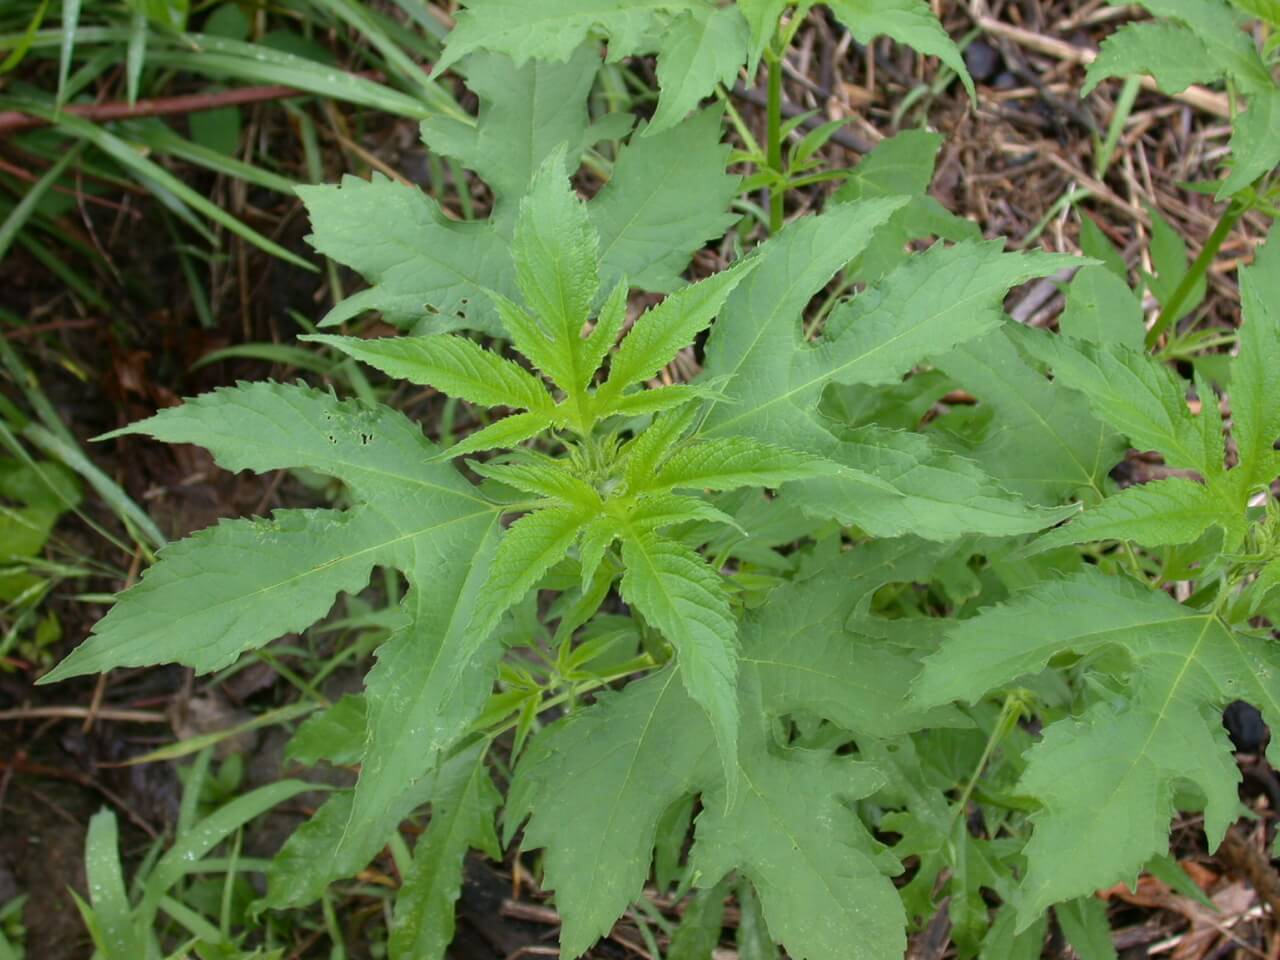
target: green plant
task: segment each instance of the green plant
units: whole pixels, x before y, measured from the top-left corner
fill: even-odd
[[[299,385],[248,383],[201,396],[113,434],[204,444],[226,470],[307,469],[342,481],[350,506],[223,522],[171,547],[46,681],[173,660],[207,672],[324,617],[338,594],[362,590],[375,566],[400,571],[409,586],[361,696],[346,697],[301,724],[289,749],[298,763],[361,764],[355,789],[335,792],[272,861],[263,910],[308,905],[389,847],[402,877],[388,943],[392,957],[443,957],[468,848],[496,855],[521,832],[560,908],[563,954],[581,956],[643,892],[647,880],[696,896],[672,942],[672,956],[705,956],[718,940],[723,899],[733,890],[753,955],[882,960],[903,956],[906,931],[946,905],[962,956],[1037,956],[1050,915],[1077,949],[1106,957],[1105,916],[1092,891],[1148,868],[1179,883],[1164,851],[1174,809],[1204,810],[1211,843],[1226,829],[1238,776],[1216,711],[1242,697],[1277,721],[1276,653],[1251,618],[1273,615],[1279,535],[1266,487],[1279,471],[1280,405],[1265,374],[1280,354],[1280,241],[1272,239],[1244,275],[1243,347],[1230,369],[1236,463],[1229,469],[1214,389],[1197,378],[1198,416],[1187,407],[1188,383],[1142,350],[1141,312],[1110,309],[1112,250],[1095,243],[1057,335],[1010,324],[1001,303],[1012,287],[1082,261],[1043,253],[1008,253],[926,198],[938,137],[906,131],[863,159],[822,213],[797,219],[708,278],[681,284],[692,251],[728,228],[739,179],[725,172],[717,109],[682,118],[683,100],[616,151],[590,147],[626,136],[628,118],[589,115],[585,102],[600,63],[589,33],[606,33],[614,56],[640,49],[674,15],[690,37],[705,19],[767,15],[765,40],[778,57],[792,29],[784,3],[724,5],[577,0],[544,7],[579,17],[555,33],[521,20],[534,6],[472,2],[452,43],[482,104],[474,127],[427,121],[427,143],[481,173],[495,194],[488,221],[455,223],[423,192],[382,179],[303,189],[319,250],[371,281],[323,321],[333,327],[376,308],[410,333],[381,339],[315,334],[312,343],[499,416],[446,448],[398,411]],[[1200,475],[1118,491],[1108,475],[1130,442]],[[693,382],[653,382],[659,371],[705,333],[703,372]],[[549,63],[476,49],[515,23]],[[580,158],[607,185],[583,202],[569,179]],[[411,853],[397,826],[429,804],[432,816]],[[631,286],[668,295],[644,313],[630,306]],[[937,406],[958,387],[978,398],[974,406]],[[679,178],[652,164],[678,146]],[[726,59],[744,62],[751,48],[729,44]],[[946,238],[915,254],[908,240]],[[1181,604],[1161,588],[1186,582]],[[916,874],[894,885],[909,857]]]
[[[1280,214],[1280,182],[1274,174],[1280,163],[1280,88],[1273,71],[1280,60],[1280,13],[1273,4],[1248,0],[1152,0],[1141,4],[1160,19],[1124,26],[1105,41],[1097,59],[1089,65],[1084,95],[1109,76],[1150,73],[1161,91],[1174,94],[1195,83],[1227,83],[1235,112],[1240,95],[1246,99],[1247,110],[1233,114],[1227,175],[1214,186],[1216,199],[1228,201],[1216,227],[1181,280],[1161,298],[1162,310],[1146,335],[1147,346],[1154,346],[1161,336],[1198,305],[1207,272],[1223,242],[1243,215],[1254,208],[1274,218]],[[1257,18],[1270,34],[1261,51],[1241,27],[1248,18]]]
[[[288,780],[261,787],[230,800],[203,814],[201,798],[208,789],[216,793],[219,785],[210,770],[213,748],[203,750],[187,771],[175,842],[167,851],[155,843],[127,885],[120,858],[116,816],[104,808],[90,820],[85,847],[85,867],[89,891],[88,902],[72,893],[94,943],[96,956],[106,960],[153,960],[198,957],[202,960],[281,960],[284,949],[242,948],[238,942],[244,935],[242,927],[252,892],[243,874],[264,869],[264,861],[240,855],[239,833],[244,826],[273,807],[314,787],[302,781]],[[228,838],[234,841],[229,857],[207,856]],[[182,945],[168,952],[162,944],[167,936]]]

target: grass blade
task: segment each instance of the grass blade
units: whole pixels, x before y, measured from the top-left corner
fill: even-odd
[[[63,16],[60,30],[50,32],[56,34],[60,49],[57,97],[55,103],[58,108],[65,102],[67,83],[76,37],[81,6],[81,0],[63,0]]]
[[[315,272],[316,267],[262,235],[213,203],[154,162],[143,156],[114,134],[84,119],[64,113],[56,113],[38,102],[17,98],[6,101],[7,106],[45,119],[69,135],[91,143],[140,179],[158,185],[189,206],[262,250],[303,269]]]
[[[117,823],[114,813],[104,808],[91,818],[86,841],[85,864],[93,910],[101,934],[103,951],[108,960],[134,960],[145,955],[134,925],[126,893],[119,856]]]
[[[166,544],[166,539],[147,514],[109,477],[88,459],[78,446],[68,444],[65,440],[39,424],[30,424],[23,431],[23,436],[35,446],[59,460],[82,477],[121,519],[129,523],[146,536],[154,547],[158,548]]]
[[[40,4],[33,15],[24,34],[24,41],[15,46],[0,64],[0,74],[9,72],[16,68],[23,60],[43,21],[48,5],[48,0],[41,0]]]
[[[130,37],[127,45],[126,64],[126,93],[128,104],[136,104],[141,75],[145,60],[149,30],[149,25],[145,12],[141,9],[136,9],[133,14],[130,24]]]
[[[83,143],[77,143],[73,148],[62,156],[25,194],[0,225],[0,262],[4,259],[14,239],[30,217],[43,196],[53,185],[71,163],[77,159],[83,148]]]

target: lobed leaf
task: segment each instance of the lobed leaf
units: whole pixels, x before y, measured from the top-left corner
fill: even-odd
[[[667,294],[685,285],[681,275],[695,251],[723,235],[739,218],[730,210],[742,178],[726,172],[731,148],[721,141],[721,109],[712,106],[669,129],[632,139],[620,152],[609,180],[589,205],[589,212],[600,238],[600,258],[603,284],[615,284],[625,276],[635,288]]]
[[[1280,692],[1275,682],[1280,659],[1268,643],[1231,630],[1212,614],[1183,607],[1166,595],[1119,576],[1090,571],[1056,582],[1041,583],[1010,601],[952,627],[941,650],[928,659],[915,691],[918,704],[933,705],[960,698],[972,702],[988,691],[1041,671],[1055,655],[1067,652],[1093,659],[1111,650],[1123,652],[1128,692],[1124,700],[1097,699],[1082,716],[1053,722],[1031,752],[1019,791],[1039,801],[1018,912],[1023,928],[1050,905],[1119,882],[1132,883],[1145,862],[1168,849],[1168,832],[1180,783],[1193,783],[1205,800],[1205,828],[1212,849],[1236,816],[1238,771],[1220,720],[1220,711],[1235,698],[1254,702],[1271,724],[1280,719]]]
[[[479,51],[468,55],[464,69],[467,85],[480,100],[479,114],[474,126],[446,116],[429,117],[420,124],[423,140],[434,153],[452,157],[482,178],[494,194],[493,220],[502,234],[509,235],[519,201],[527,192],[539,167],[560,145],[567,145],[566,158],[574,166],[590,140],[587,101],[601,62],[598,50],[584,43],[560,63],[535,59],[519,65],[502,53]]]
[[[756,268],[756,261],[748,259],[668,296],[662,302],[639,317],[611,360],[609,377],[597,392],[597,402],[608,412],[626,388],[650,378],[675,358],[679,351],[692,343],[697,334],[709,326],[735,287]]]
[[[1219,492],[1202,484],[1180,478],[1169,478],[1130,487],[1087,509],[1068,524],[1052,531],[1037,540],[1035,549],[1046,550],[1069,544],[1108,540],[1128,540],[1147,547],[1192,543],[1214,524],[1234,527],[1239,525],[1226,509]]]
[[[736,789],[738,718],[736,695],[737,683],[737,630],[720,576],[697,553],[682,545],[648,533],[628,532],[624,526],[622,553],[624,572],[620,587],[623,598],[660,631],[677,651],[681,679],[691,698],[706,712],[714,732],[717,748],[724,768],[730,802]]]
[[[767,740],[770,720],[801,708],[870,731],[889,731],[912,721],[882,704],[898,703],[917,669],[910,653],[845,631],[845,620],[884,582],[926,576],[933,556],[917,544],[898,542],[854,548],[817,577],[784,586],[745,624],[738,712],[744,733],[738,758],[739,798],[730,800],[710,723],[677,679],[684,662],[638,681],[555,723],[532,739],[515,772],[506,819],[508,838],[526,817],[525,846],[543,848],[547,885],[555,890],[562,919],[561,948],[564,956],[577,957],[610,928],[645,884],[660,823],[672,805],[697,792],[704,796],[691,858],[701,887],[713,887],[729,869],[742,869],[761,890],[770,925],[794,957],[876,959],[902,953],[904,918],[894,887],[882,872],[892,866],[840,798],[852,799],[874,788],[880,777],[866,765],[824,753],[782,747]],[[896,657],[883,690],[876,690],[865,656],[888,668],[891,649]],[[816,654],[837,649],[842,655],[820,673],[813,670]],[[868,634],[878,634],[880,625],[860,620]]]
[[[949,37],[925,0],[825,0],[839,21],[845,25],[860,43],[867,45],[877,36],[885,35],[924,54],[938,57],[959,76],[972,101],[976,103],[976,91],[959,49]]]
[[[749,25],[751,40],[748,68],[750,73],[754,73],[759,60],[774,35],[778,22],[791,0],[737,0],[737,7]]]
[[[562,149],[554,153],[538,170],[529,193],[521,202],[511,250],[516,263],[517,282],[526,304],[546,324],[559,367],[569,379],[557,383],[570,395],[585,388],[593,371],[584,369],[581,333],[599,289],[599,265],[598,238],[585,207],[568,182]]]
[[[368,510],[341,516],[328,511],[281,510],[270,520],[224,521],[160,550],[157,561],[134,588],[122,594],[88,639],[40,681],[46,684],[122,666],[144,666],[177,661],[204,673],[230,665],[241,653],[261,646],[283,634],[301,631],[325,615],[340,592],[354,593],[365,587],[374,564],[385,562],[398,543],[420,537],[428,540],[441,532],[442,521],[424,518],[406,528]]]
[[[563,62],[595,31],[607,33],[612,58],[617,59],[636,51],[655,22],[655,13],[700,8],[706,5],[702,0],[545,0],[534,5],[519,0],[469,0],[457,15],[444,52],[435,69],[443,70],[474,50],[483,49],[508,54],[519,65],[532,58]]]
[[[1276,132],[1280,127],[1280,87],[1258,90],[1250,97],[1247,111],[1235,118],[1231,137],[1228,145],[1232,160],[1230,172],[1219,188],[1217,198],[1221,200],[1244,190],[1254,182],[1280,165],[1280,138]]]
[[[602,500],[593,486],[573,474],[567,463],[549,458],[540,458],[532,462],[496,463],[469,462],[470,468],[479,475],[499,482],[533,495],[559,501],[587,510],[599,510]]]
[[[1177,94],[1193,84],[1210,84],[1222,79],[1224,72],[1223,66],[1213,60],[1203,40],[1191,29],[1181,24],[1168,22],[1145,22],[1125,25],[1103,41],[1096,59],[1088,65],[1082,96],[1088,95],[1104,78],[1136,74],[1150,74],[1164,93]]]
[[[1241,326],[1239,355],[1232,361],[1230,386],[1233,432],[1238,454],[1239,484],[1247,497],[1259,484],[1269,484],[1280,470],[1273,444],[1280,435],[1280,381],[1275,374],[1280,368],[1280,228],[1273,226],[1266,243],[1258,248],[1253,265],[1240,270],[1240,289],[1244,320]]]
[[[927,435],[870,426],[840,433],[836,446],[824,445],[825,455],[843,469],[814,479],[795,481],[782,494],[812,516],[833,518],[844,524],[853,524],[876,536],[893,537],[910,534],[932,540],[950,540],[975,531],[998,536],[1031,533],[1068,517],[1076,508],[1038,509],[1016,499],[976,463],[936,445]]]
[[[501,797],[491,781],[486,764],[486,744],[480,744],[457,755],[441,767],[435,782],[430,823],[416,843],[412,865],[398,894],[388,945],[392,960],[442,960],[454,934],[454,906],[462,887],[464,859],[469,848],[476,847],[496,859],[502,855],[494,829],[494,819]]]
[[[660,93],[657,107],[644,135],[651,135],[670,128],[694,109],[703,98],[713,94],[719,83],[731,88],[746,58],[750,29],[749,24],[735,5],[716,7],[694,6],[679,13],[664,30],[657,60],[657,77]]]
[[[396,378],[437,389],[447,395],[483,406],[505,406],[548,412],[554,405],[552,398],[536,377],[514,363],[462,336],[446,335],[384,337],[375,340],[325,335],[303,335],[299,339],[322,343]]]
[[[553,415],[543,411],[532,411],[510,415],[471,433],[440,455],[452,459],[473,453],[498,448],[511,448],[543,432],[556,421]]]
[[[367,724],[366,745],[350,815],[333,856],[358,860],[373,843],[381,824],[395,824],[413,808],[406,805],[443,756],[469,733],[471,723],[482,711],[492,690],[504,645],[499,638],[479,634],[469,628],[486,600],[485,590],[498,546],[497,513],[467,554],[446,560],[438,569],[425,561],[405,572],[410,585],[402,604],[410,622],[377,648],[375,665],[366,676]]]
[[[977,530],[997,534],[1029,532],[1060,520],[1065,513],[1032,509],[1011,497],[973,464],[934,448],[926,437],[873,428],[838,435],[814,416],[820,395],[827,383],[891,383],[924,359],[991,330],[1002,322],[1001,300],[1011,285],[1058,268],[1063,258],[1003,254],[991,244],[938,245],[901,266],[830,319],[825,336],[812,348],[799,343],[799,313],[839,266],[865,249],[878,226],[903,206],[903,197],[848,204],[788,227],[754,254],[762,263],[732,294],[707,345],[706,375],[730,379],[721,399],[711,407],[702,432],[709,436],[745,435],[769,442],[785,436],[789,446],[839,463],[844,469],[835,475],[799,482],[789,493],[816,515],[834,516],[885,537],[910,533],[942,540]]]
[[[832,465],[823,463],[812,456],[740,436],[701,440],[678,449],[668,457],[644,489],[661,490],[684,489],[731,490],[746,486],[776,487],[789,480],[804,479],[829,470]]]
[[[1106,265],[1100,264],[1082,267],[1067,287],[1066,306],[1059,320],[1059,330],[1070,338],[1098,343],[1118,343],[1139,351],[1143,349],[1145,325],[1141,305],[1122,277],[1118,276]]]
[[[502,615],[524,597],[555,563],[562,559],[576,540],[587,517],[581,509],[573,507],[550,507],[529,513],[512,523],[501,540],[478,606],[473,616],[469,632],[474,642],[483,642],[497,625]]]
[[[606,693],[589,709],[575,713],[533,737],[521,759],[508,796],[504,827],[507,841],[526,818],[525,847],[543,849],[546,886],[555,891],[561,915],[560,945],[563,955],[575,959],[607,932],[641,890],[648,875],[659,821],[671,803],[694,791],[706,776],[706,755],[715,748],[704,714],[685,692],[674,666],[630,684],[620,693]],[[594,799],[589,805],[578,802],[585,795]]]
[[[1158,450],[1170,466],[1194,469],[1207,478],[1222,473],[1223,457],[1222,437],[1207,435],[1186,403],[1187,384],[1163,363],[1136,350],[1116,344],[1075,343],[1036,331],[1022,330],[1019,341],[1034,356],[1051,367],[1057,380],[1085,395],[1094,414],[1124,434],[1139,448]]]
[[[1121,439],[1103,423],[1080,410],[1087,403],[1076,391],[1049,381],[1025,361],[1006,332],[1001,329],[934,359],[934,364],[977,397],[980,405],[989,407],[992,415],[969,453],[977,463],[1006,488],[1037,504],[1050,506],[1079,493],[1094,500],[1103,498],[1109,470],[1124,457],[1125,447]],[[940,427],[947,429],[945,418]]]
[[[1203,41],[1209,52],[1211,61],[1234,78],[1246,93],[1264,91],[1274,86],[1269,72],[1251,38],[1242,30],[1243,18],[1224,0],[1142,0],[1142,5],[1156,16],[1167,17],[1184,23]]]
[[[883,782],[883,775],[870,765],[824,754],[803,760],[778,757],[761,733],[744,742],[741,776],[743,784],[734,803],[725,807],[717,791],[704,798],[707,806],[697,820],[691,864],[707,878],[721,878],[734,869],[749,878],[758,893],[771,934],[786,945],[788,954],[796,960],[842,957],[865,960],[895,957],[906,950],[905,921],[899,897],[884,875],[886,869],[875,857],[874,843],[847,803],[871,795]]]
[[[339,186],[301,186],[295,189],[307,208],[313,231],[307,240],[320,253],[361,273],[373,286],[336,306],[321,323],[331,327],[365,310],[381,310],[409,322],[427,317],[427,308],[446,318],[465,312],[472,323],[485,324],[490,293],[513,294],[511,257],[501,239],[487,224],[450,222],[433,200],[416,187],[400,184],[375,173],[370,181],[346,175]]]

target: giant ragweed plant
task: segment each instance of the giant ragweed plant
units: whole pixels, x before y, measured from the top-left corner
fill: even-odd
[[[1106,921],[1092,891],[1161,866],[1174,810],[1204,810],[1211,843],[1234,816],[1235,767],[1219,719],[1227,702],[1245,698],[1276,722],[1280,658],[1259,618],[1279,614],[1280,529],[1268,488],[1279,471],[1280,399],[1268,373],[1280,360],[1280,241],[1272,239],[1243,277],[1245,323],[1230,375],[1232,425],[1228,435],[1209,379],[1189,383],[1144,351],[1141,312],[1104,242],[1070,285],[1060,334],[1018,328],[1001,309],[1010,289],[1081,261],[1042,253],[1008,253],[925,195],[940,137],[910,130],[865,156],[821,214],[802,217],[697,284],[680,281],[691,252],[732,225],[739,178],[726,172],[717,109],[684,116],[710,84],[789,36],[788,3],[471,0],[451,43],[482,103],[476,125],[426,122],[425,140],[484,175],[496,200],[486,222],[453,222],[421,191],[382,179],[303,189],[319,250],[363,273],[372,284],[326,318],[330,327],[377,308],[407,333],[379,339],[321,334],[308,340],[466,404],[486,425],[443,447],[399,411],[300,385],[250,383],[204,395],[118,432],[206,446],[226,470],[307,469],[342,481],[346,506],[224,522],[171,547],[48,680],[173,660],[207,672],[326,616],[338,595],[363,590],[375,567],[399,571],[409,586],[363,689],[301,725],[289,750],[297,761],[360,764],[355,789],[335,792],[272,861],[264,908],[303,906],[366,866],[420,808],[431,808],[398,892],[389,945],[394,958],[443,957],[467,849],[533,851],[562,916],[562,953],[581,956],[653,882],[695,894],[672,951],[709,956],[729,892],[739,900],[743,954],[832,960],[901,958],[910,926],[946,908],[962,956],[1037,957],[1051,915],[1073,943],[1095,945]],[[589,116],[585,102],[601,60],[587,36],[605,35],[612,56],[660,47],[659,115],[615,154],[595,145],[625,136],[631,120]],[[830,6],[855,27],[912,41],[942,34],[921,3]],[[1188,475],[1119,491],[1109,474],[1129,445],[1155,450]],[[705,336],[703,372],[689,383],[654,379],[681,350]],[[608,183],[587,202],[569,177],[582,158]],[[962,387],[977,403],[940,409],[936,400]],[[1161,589],[1172,580],[1193,583],[1182,604]],[[490,757],[515,761],[499,791]],[[666,296],[638,312],[631,287]],[[907,241],[945,237],[915,254]]]

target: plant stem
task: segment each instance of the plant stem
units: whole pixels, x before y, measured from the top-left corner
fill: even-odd
[[[770,210],[770,233],[777,233],[783,226],[784,214],[785,184],[782,157],[781,126],[782,73],[781,56],[767,51],[765,58],[767,69],[767,164],[777,177],[777,183],[769,190]]]
[[[953,822],[961,820],[965,815],[969,800],[979,779],[985,770],[996,748],[1013,729],[1023,714],[1023,701],[1021,696],[1010,693],[1006,697],[999,716],[977,764],[956,805]]]
[[[1145,344],[1148,349],[1154,347],[1159,338],[1180,316],[1184,304],[1194,288],[1205,276],[1219,249],[1245,210],[1245,206],[1232,200],[1200,252],[1166,304],[1162,308],[1155,322],[1146,335]]]

